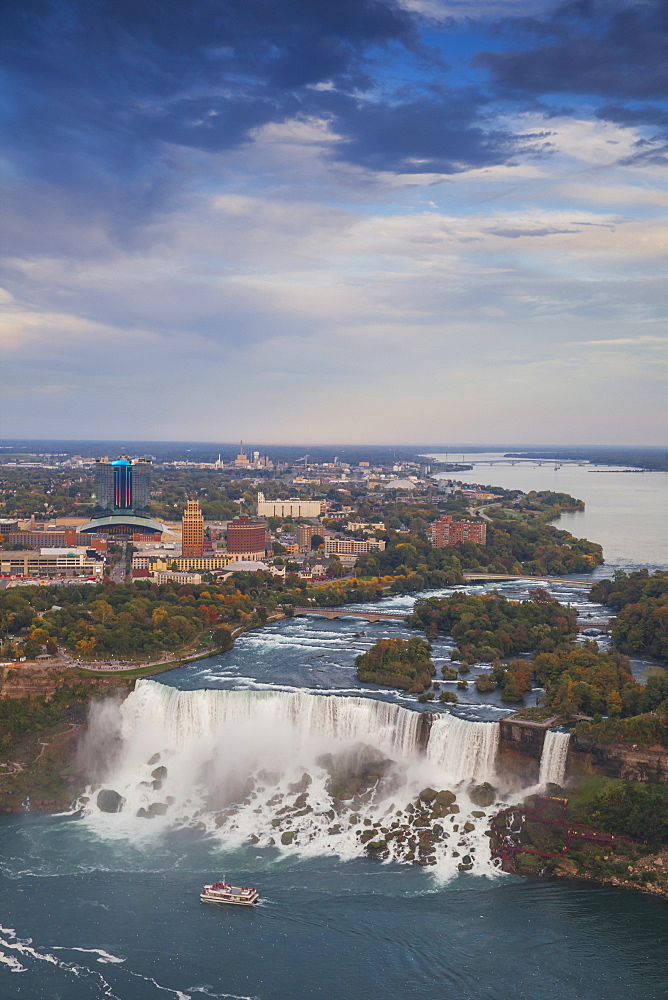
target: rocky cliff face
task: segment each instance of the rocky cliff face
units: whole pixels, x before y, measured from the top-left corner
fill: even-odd
[[[573,737],[570,744],[567,773],[594,773],[613,778],[620,778],[630,781],[655,781],[668,782],[668,749],[660,747],[651,748],[620,744],[604,744],[591,740]]]
[[[0,667],[0,698],[9,699],[50,696],[67,681],[66,677],[67,671],[51,665],[28,665],[17,663],[10,666]],[[70,683],[75,682],[73,676]]]
[[[30,665],[22,663],[16,663],[9,666],[0,666],[0,699],[12,699],[42,697],[50,698],[58,689],[82,683],[92,691],[127,690],[130,682],[125,678],[121,679],[113,674],[105,675],[82,675],[78,671],[57,665]]]

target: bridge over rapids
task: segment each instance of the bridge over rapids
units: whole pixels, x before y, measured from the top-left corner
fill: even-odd
[[[329,607],[307,606],[307,607],[294,607],[294,616],[317,616],[332,620],[343,618],[355,618],[362,619],[370,623],[380,622],[386,620],[404,621],[411,612],[392,612],[375,610],[355,609],[340,607]],[[583,619],[576,625],[578,633],[584,633],[590,630],[600,633],[609,632],[612,619],[596,620]]]
[[[404,621],[410,612],[390,612],[361,610],[337,607],[295,607],[294,616],[304,615],[324,617],[331,620],[344,617],[364,619],[369,622],[374,622],[386,620],[395,620]]]

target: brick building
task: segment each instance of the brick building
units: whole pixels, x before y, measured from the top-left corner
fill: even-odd
[[[465,520],[454,521],[452,515],[445,515],[430,525],[428,529],[428,536],[433,546],[437,548],[441,548],[453,546],[460,542],[471,541],[484,546],[486,542],[486,525],[482,522],[477,522]]]
[[[314,535],[317,535],[324,539],[325,531],[321,524],[300,524],[298,531],[298,544],[299,550],[305,551],[311,549],[311,541]]]
[[[249,554],[254,554],[254,558],[259,559],[264,557],[267,545],[266,525],[264,521],[258,521],[243,515],[235,518],[227,524],[227,553],[232,554],[244,554],[244,558],[250,558]]]

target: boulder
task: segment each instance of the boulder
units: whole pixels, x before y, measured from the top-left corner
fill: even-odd
[[[463,828],[465,832],[471,832],[475,830],[475,824],[469,821],[468,821],[464,824]]]
[[[454,793],[448,790],[441,790],[435,796],[431,805],[432,808],[431,817],[433,819],[443,818],[451,812],[458,811],[454,804],[456,797]]]
[[[158,780],[164,780],[167,776],[168,772],[166,766],[160,766],[151,771],[151,778]]]
[[[293,843],[295,835],[295,831],[286,831],[281,834],[281,844],[285,846],[289,846]]]
[[[488,808],[495,801],[497,793],[491,784],[485,782],[481,784],[473,786],[469,791],[469,797],[473,804],[483,808]]]
[[[159,802],[154,802],[149,805],[147,812],[152,817],[159,816],[163,816],[166,814],[168,807],[167,803]]]
[[[431,787],[427,787],[419,793],[419,799],[425,803],[430,804],[436,799],[437,795],[437,791]]]
[[[159,752],[157,752],[151,756],[147,762],[148,766],[152,766],[159,762],[161,756]]]
[[[102,789],[97,796],[96,803],[99,810],[106,813],[117,813],[121,811],[125,803],[125,799],[117,792],[111,789]]]
[[[289,785],[289,789],[291,793],[304,793],[312,782],[311,776],[308,773],[304,772],[300,780]]]

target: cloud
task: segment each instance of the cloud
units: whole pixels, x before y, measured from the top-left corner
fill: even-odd
[[[496,83],[511,92],[535,96],[554,94],[573,94],[641,100],[660,100],[668,97],[668,23],[665,0],[645,0],[641,3],[615,0],[584,0],[562,4],[549,16],[508,18],[502,25],[504,32],[524,42],[527,47],[501,51],[480,51],[474,63],[487,69]]]

